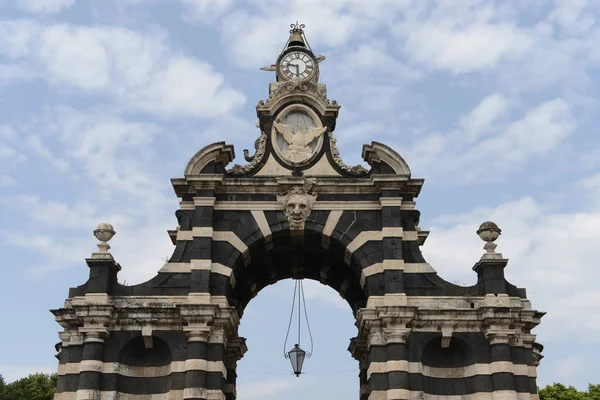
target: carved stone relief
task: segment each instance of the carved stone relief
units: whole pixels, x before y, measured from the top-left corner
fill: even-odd
[[[305,223],[307,218],[310,214],[313,205],[316,200],[317,194],[315,193],[309,194],[307,190],[302,187],[297,186],[290,189],[287,193],[281,194],[277,196],[278,201],[284,206],[284,211],[290,225],[290,230],[300,230],[304,229]]]

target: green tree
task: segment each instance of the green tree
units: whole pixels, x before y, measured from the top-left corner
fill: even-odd
[[[56,374],[49,375],[47,374],[37,373],[8,384],[0,385],[0,400],[52,400],[56,389],[57,379]]]
[[[600,400],[600,384],[596,384],[596,385],[589,384],[588,389],[589,398],[592,400]]]
[[[555,383],[552,385],[548,385],[543,388],[538,390],[540,400],[600,400],[600,385],[588,385],[588,391],[582,392],[578,391],[574,386],[566,386],[560,383]]]

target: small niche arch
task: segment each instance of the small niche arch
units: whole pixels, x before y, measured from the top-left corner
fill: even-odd
[[[156,336],[151,336],[151,341],[141,336],[137,336],[125,344],[119,353],[118,364],[118,370],[116,388],[119,393],[138,394],[152,394],[154,399],[159,399],[156,395],[165,395],[161,399],[167,399],[171,389],[172,373],[172,353],[168,344],[163,340]]]
[[[421,388],[423,395],[422,399],[430,399],[437,398],[441,392],[448,393],[458,396],[477,393],[477,388],[473,379],[474,353],[472,349],[467,342],[456,336],[452,337],[447,347],[442,347],[442,337],[438,336],[430,340],[424,347],[421,356]],[[452,382],[452,387],[445,387],[447,382]]]

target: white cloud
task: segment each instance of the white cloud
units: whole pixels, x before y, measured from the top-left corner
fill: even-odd
[[[508,106],[508,99],[502,94],[498,93],[494,93],[485,98],[468,114],[462,117],[460,121],[460,126],[468,140],[473,140],[482,134],[488,132],[492,125],[493,124],[506,113]]]
[[[131,194],[144,192],[148,195],[159,193],[157,182],[153,180],[150,171],[157,168],[146,163],[154,154],[150,147],[160,130],[159,126],[149,123],[131,122],[119,117],[95,110],[80,111],[67,107],[56,107],[51,110],[49,119],[42,128],[47,130],[46,135],[53,135],[61,141],[65,152],[72,160],[82,166],[88,178],[101,188],[121,191]],[[100,198],[105,197],[99,194]]]
[[[71,7],[75,2],[75,0],[17,0],[17,7],[30,12],[37,13],[56,13],[65,8]]]
[[[12,176],[4,174],[2,175],[0,175],[0,187],[6,187],[13,186],[17,185],[17,182]]]
[[[66,85],[91,93],[112,95],[123,105],[134,110],[140,110],[164,117],[178,116],[209,117],[229,113],[243,104],[246,98],[238,91],[227,87],[223,75],[217,72],[206,62],[180,53],[171,49],[163,32],[143,35],[129,29],[107,26],[82,26],[66,24],[55,24],[43,27],[29,21],[10,22],[0,22],[0,31],[15,37],[7,39],[5,55],[38,70],[38,75],[57,86]]]
[[[529,156],[541,156],[556,148],[568,136],[575,130],[575,120],[571,113],[571,106],[564,99],[555,99],[543,103],[531,109],[520,119],[495,129],[494,135],[489,134],[473,144],[466,142],[463,130],[432,134],[415,143],[408,153],[408,159],[413,172],[432,178],[452,177],[452,184],[472,182],[483,177],[488,181],[498,180],[501,174],[515,169],[529,160]],[[489,129],[498,115],[491,116],[489,108],[495,108],[492,113],[498,113],[503,106],[496,104],[491,106],[484,101],[461,120],[462,126],[471,129],[475,126],[479,131]],[[467,133],[467,138],[471,139],[478,134]]]
[[[423,25],[410,33],[406,45],[407,52],[414,60],[425,66],[431,66],[441,69],[446,69],[454,73],[465,73],[495,66],[502,58],[514,53],[524,53],[532,44],[532,40],[513,26],[507,25],[496,25],[486,24],[471,26],[460,29],[450,26],[441,26],[436,23],[428,25]]]
[[[597,23],[598,12],[600,9],[598,3],[592,0],[554,0],[555,6],[549,15],[549,19],[570,33],[579,34],[588,32]]]
[[[68,162],[64,159],[54,156],[50,150],[45,146],[37,136],[33,135],[30,135],[25,138],[27,144],[34,152],[50,161],[51,165],[61,172],[64,173],[68,173],[70,170],[70,166]]]
[[[307,300],[314,300],[314,303],[318,303],[325,302],[336,308],[347,310],[349,307],[348,303],[342,298],[340,294],[328,286],[312,280],[306,279],[303,282],[304,293]]]
[[[18,151],[12,147],[1,142],[0,143],[0,160],[5,160],[21,162],[22,162],[28,159],[22,154]]]
[[[183,14],[183,18],[190,21],[194,20],[211,21],[215,18],[221,15],[233,5],[233,0],[180,0],[183,4],[187,5],[190,12]]]
[[[600,233],[600,216],[599,212],[560,213],[553,208],[528,197],[520,199],[494,207],[482,207],[463,214],[441,216],[434,220],[431,227],[424,227],[432,231],[423,249],[425,257],[444,279],[473,285],[477,278],[471,268],[483,253],[483,242],[476,236],[476,230],[483,221],[490,220],[496,222],[503,232],[497,242],[497,250],[510,260],[505,272],[509,282],[519,287],[525,287],[534,309],[548,312],[536,330],[542,343],[558,341],[575,333],[581,341],[594,342],[600,337],[600,296],[595,285],[596,266],[588,261],[596,257],[597,247],[595,239]]]

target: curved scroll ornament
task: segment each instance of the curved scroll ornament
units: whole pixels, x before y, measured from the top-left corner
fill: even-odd
[[[330,147],[334,162],[344,171],[352,174],[363,175],[369,172],[367,169],[360,165],[349,166],[344,163],[339,153],[339,151],[336,145],[336,140],[333,136],[332,132],[329,133]]]
[[[226,172],[237,175],[246,173],[250,171],[255,168],[257,164],[261,161],[265,153],[266,149],[267,136],[263,131],[260,136],[255,143],[255,154],[251,157],[246,156],[245,158],[251,162],[247,165],[243,165],[235,164],[231,169]]]

